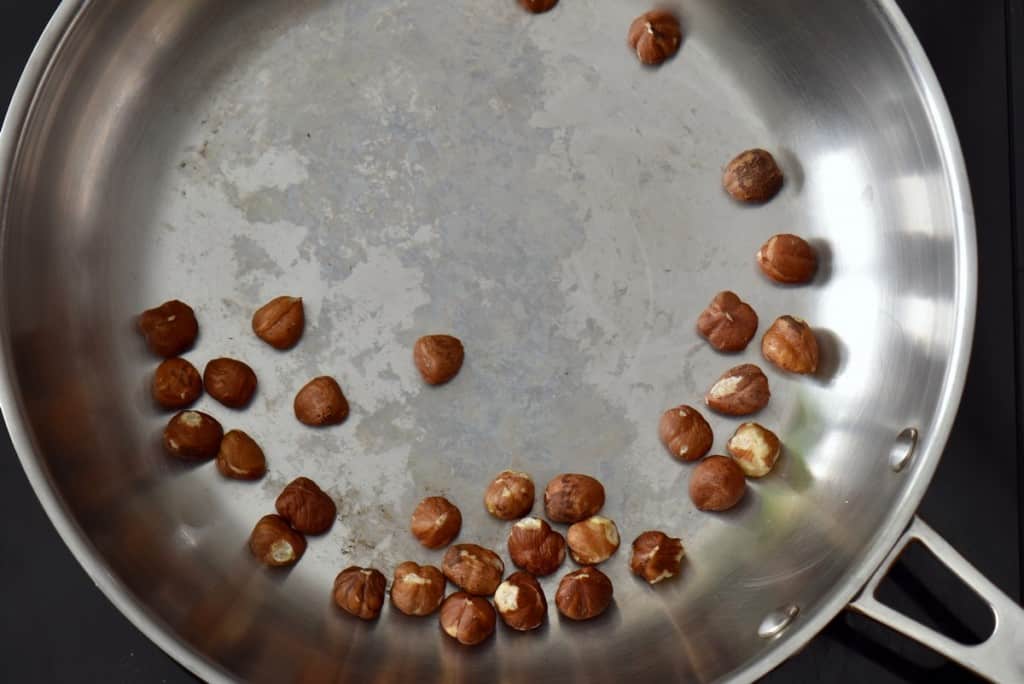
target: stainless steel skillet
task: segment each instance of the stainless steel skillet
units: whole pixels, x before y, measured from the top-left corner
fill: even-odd
[[[687,39],[678,58],[656,71],[640,69],[623,45],[626,26],[646,3],[565,0],[551,14],[530,18],[510,2],[109,0],[63,4],[32,57],[0,135],[3,378],[0,402],[26,471],[60,532],[98,584],[140,628],[197,674],[211,680],[499,681],[749,680],[777,665],[849,603],[994,678],[1013,680],[1019,611],[912,517],[945,442],[960,394],[973,322],[975,283],[973,219],[956,138],[934,77],[904,20],[890,1],[680,1]],[[539,482],[565,470],[596,474],[609,489],[608,511],[628,539],[656,526],[683,536],[690,559],[684,578],[652,591],[627,574],[625,548],[607,565],[618,597],[612,614],[590,625],[554,620],[540,635],[500,634],[485,648],[463,652],[446,642],[433,624],[386,613],[376,625],[355,624],[332,610],[328,591],[335,572],[352,562],[389,569],[405,558],[438,561],[405,534],[410,509],[426,492],[449,495],[467,516],[462,538],[502,549],[505,531],[477,504],[488,477],[509,465],[531,471]],[[775,475],[757,483],[743,508],[725,516],[698,515],[685,496],[689,469],[666,458],[656,440],[656,417],[670,404],[696,400],[724,368],[758,356],[718,357],[696,339],[692,321],[712,294],[727,287],[741,293],[767,321],[783,312],[804,316],[820,330],[826,367],[811,381],[771,374],[773,402],[760,420],[778,431],[788,448]],[[164,420],[145,400],[152,362],[131,331],[132,314],[172,296],[189,300],[199,311],[203,337],[189,357],[198,365],[219,354],[245,358],[261,375],[258,401],[245,413],[199,405],[258,438],[270,457],[271,475],[258,486],[222,482],[211,468],[177,469],[161,456],[155,440]],[[874,603],[863,588],[908,537],[922,536],[992,601],[999,614],[996,635],[982,647],[959,649]],[[340,503],[340,521],[290,574],[269,574],[254,566],[243,547],[247,531],[286,481],[301,473],[326,484]],[[789,181],[782,195],[764,208],[740,209],[719,192],[720,166],[737,150],[757,145],[777,151]],[[752,253],[767,236],[784,230],[810,235],[828,258],[811,288],[779,289],[754,271]],[[301,346],[288,355],[273,354],[246,331],[252,308],[282,291],[305,296],[311,325]],[[310,433],[290,417],[290,399],[303,381],[321,372],[339,376],[354,405],[353,417],[341,428]],[[433,330],[454,330],[468,343],[468,364],[455,383],[434,391],[422,388],[408,359],[412,339]],[[719,452],[735,423],[713,419]]]

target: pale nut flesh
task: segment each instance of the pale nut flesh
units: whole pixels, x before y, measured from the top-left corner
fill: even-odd
[[[485,493],[484,501],[485,507],[490,514],[502,520],[512,520],[522,518],[532,509],[535,497],[535,486],[531,477],[526,473],[506,470],[500,473],[491,483]]]
[[[729,369],[714,383],[705,396],[705,403],[714,410],[727,415],[738,416],[748,415],[758,412],[768,404],[771,395],[767,378],[761,369],[753,364],[744,364]]]
[[[600,516],[593,516],[589,519],[573,524],[569,529],[567,535],[567,541],[573,560],[582,565],[594,565],[604,562],[617,550],[620,544],[620,537],[615,523],[610,519]]]
[[[526,631],[537,628],[543,623],[547,613],[547,602],[542,588],[535,578],[528,573],[520,571],[514,573],[499,586],[494,595],[494,602],[498,613],[507,626],[518,631]]]
[[[756,423],[743,423],[737,429],[726,445],[728,451],[747,477],[758,478],[765,476],[774,468],[781,452],[781,443],[778,437],[771,431]]]
[[[653,585],[678,575],[681,569],[682,560],[685,554],[685,550],[680,539],[670,537],[661,531],[647,531],[638,536],[633,543],[633,552],[630,564],[631,571]]]

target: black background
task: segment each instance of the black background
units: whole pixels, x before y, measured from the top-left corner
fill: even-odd
[[[919,514],[997,585],[1019,601],[1021,581],[1020,490],[1024,480],[1016,459],[1024,425],[1019,407],[1024,378],[1017,368],[1024,357],[1018,335],[1024,304],[1018,285],[1024,281],[1024,243],[1016,233],[1024,223],[1024,0],[899,0],[936,70],[955,119],[971,181],[978,230],[979,302],[974,346],[965,395],[949,445]],[[94,586],[56,534],[32,492],[5,432],[0,433],[0,573],[5,619],[0,621],[0,681],[120,682],[129,681],[191,682],[196,681],[126,621]],[[862,617],[842,613],[801,652],[765,679],[771,682],[957,682],[978,680],[954,664]],[[913,553],[891,574],[881,598],[961,639],[981,639],[992,619],[924,553]],[[8,101],[30,51],[57,3],[53,0],[0,0],[0,103]]]

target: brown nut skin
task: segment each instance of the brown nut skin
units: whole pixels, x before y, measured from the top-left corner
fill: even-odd
[[[584,567],[563,577],[556,592],[555,603],[560,613],[571,620],[587,620],[599,616],[610,606],[613,596],[613,586],[609,578],[595,567]]]
[[[151,393],[154,400],[159,406],[168,409],[182,409],[194,403],[202,393],[203,383],[198,371],[191,363],[184,359],[176,357],[164,360],[157,368],[154,374],[151,386]]]
[[[533,506],[535,495],[535,486],[531,477],[526,473],[506,470],[500,473],[491,483],[485,492],[484,503],[486,510],[495,517],[504,520],[513,520],[521,518],[528,514]]]
[[[293,407],[296,418],[305,425],[317,427],[343,423],[349,414],[349,404],[338,383],[334,378],[327,376],[320,376],[309,381],[296,395],[293,403]]]
[[[618,548],[620,544],[620,538],[617,527],[613,521],[601,516],[592,516],[591,518],[575,523],[569,527],[567,534],[567,541],[573,560],[581,565],[597,565],[608,559]]]
[[[691,474],[689,489],[691,499],[699,510],[708,511],[725,511],[735,506],[742,499],[746,489],[746,482],[743,471],[733,459],[719,455],[713,455],[704,459],[696,466]]]
[[[546,485],[544,496],[546,515],[551,521],[563,523],[574,523],[597,514],[604,505],[605,497],[604,488],[598,480],[584,474],[559,474]]]
[[[762,339],[762,356],[777,367],[785,371],[800,374],[814,374],[817,370],[819,359],[819,347],[815,336],[809,325],[801,319],[786,315],[778,318],[765,333]]]
[[[742,202],[757,203],[767,202],[777,194],[783,185],[783,174],[770,152],[756,148],[744,151],[731,160],[724,171],[722,180],[725,190],[735,199]]]
[[[224,476],[232,479],[245,480],[256,480],[262,478],[266,471],[266,461],[264,453],[257,443],[247,434],[240,430],[232,430],[223,435],[216,459],[216,464],[219,472]]]
[[[257,336],[271,346],[279,350],[287,350],[296,345],[303,333],[305,320],[303,303],[301,298],[286,296],[280,296],[271,300],[255,312],[252,319],[252,329]]]
[[[636,575],[642,578],[650,584],[655,584],[678,575],[681,569],[682,560],[685,554],[684,548],[680,539],[671,537],[660,531],[646,531],[639,535],[632,544],[632,556],[630,562],[630,569]]]
[[[528,11],[537,14],[546,12],[552,9],[557,4],[558,0],[518,0],[519,5]]]
[[[415,343],[413,353],[414,362],[424,381],[431,385],[438,385],[446,383],[456,376],[464,362],[464,348],[461,341],[454,336],[443,334],[437,334],[420,337]]]
[[[727,449],[747,477],[758,478],[765,476],[773,469],[781,453],[781,443],[778,437],[771,431],[757,423],[749,422],[740,425],[727,443]]]
[[[172,300],[145,311],[138,318],[137,325],[149,348],[155,354],[166,358],[178,356],[192,347],[198,335],[198,323],[191,307],[178,300]]]
[[[450,547],[445,554],[442,564],[442,570],[446,578],[467,593],[483,596],[492,595],[500,584],[504,573],[504,564],[498,555],[490,550],[475,544],[458,544]]]
[[[756,333],[759,321],[755,310],[731,291],[722,291],[715,296],[709,305],[700,315],[697,322],[698,332],[717,350],[723,352],[738,352],[744,350]]]
[[[256,390],[257,384],[257,377],[252,368],[243,362],[233,359],[221,357],[214,359],[207,363],[203,375],[203,383],[207,393],[222,404],[231,408],[242,408],[249,404]]]
[[[163,442],[165,450],[170,456],[187,461],[203,461],[211,459],[217,455],[223,435],[223,429],[218,421],[207,414],[191,409],[174,414],[163,431]]]
[[[817,256],[810,244],[798,236],[791,234],[779,234],[770,238],[758,251],[756,257],[762,272],[773,281],[786,284],[803,284],[812,280],[817,269]]]
[[[412,616],[425,616],[437,611],[444,597],[446,579],[438,568],[428,565],[421,566],[411,561],[401,563],[395,570],[391,592],[391,603],[402,613]]]
[[[385,576],[376,569],[351,566],[340,572],[335,579],[333,591],[333,598],[336,605],[349,614],[364,620],[372,620],[378,617],[384,603],[387,583]]]
[[[280,567],[294,565],[302,556],[306,548],[306,541],[302,534],[292,529],[284,518],[271,514],[262,517],[255,526],[250,536],[249,546],[252,553],[267,566]]]
[[[700,459],[710,450],[713,442],[713,433],[709,423],[696,409],[688,405],[680,405],[664,412],[659,422],[659,438],[672,457],[681,461],[692,461]]]
[[[337,506],[331,497],[327,494],[311,479],[304,477],[298,477],[286,486],[275,501],[275,506],[278,513],[290,523],[294,529],[305,534],[321,534],[330,529],[337,515]]]
[[[462,592],[457,592],[448,596],[441,605],[439,620],[441,627],[445,634],[464,645],[471,646],[483,642],[494,633],[497,619],[495,611],[490,602],[483,598]]]
[[[768,404],[771,396],[767,377],[759,367],[753,364],[743,364],[729,369],[711,386],[705,396],[706,405],[720,413],[732,416],[744,416],[758,412]]]
[[[536,576],[545,576],[554,573],[563,563],[566,553],[566,541],[560,533],[552,529],[548,523],[538,518],[524,518],[513,525],[508,536],[507,546],[511,560],[517,566]]]
[[[435,496],[425,498],[418,504],[411,517],[410,529],[413,534],[425,548],[435,549],[447,546],[460,532],[462,521],[461,512],[456,506],[444,497]]]
[[[509,576],[495,591],[494,602],[498,614],[507,626],[518,631],[527,631],[541,627],[547,615],[547,602],[542,587],[534,577],[526,572],[518,571]]]
[[[627,39],[629,47],[634,51],[640,62],[646,65],[658,65],[675,55],[681,45],[682,33],[680,23],[673,13],[666,10],[652,10],[636,18],[630,25]]]

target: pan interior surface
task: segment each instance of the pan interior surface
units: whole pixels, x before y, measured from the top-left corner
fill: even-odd
[[[761,674],[847,600],[884,533],[907,519],[938,458],[958,396],[973,303],[973,228],[960,207],[956,145],[884,5],[834,0],[691,0],[677,5],[685,40],[678,56],[657,69],[643,68],[625,45],[626,28],[648,3],[566,0],[546,15],[527,15],[514,1],[116,0],[81,4],[36,84],[31,110],[4,133],[18,136],[16,153],[4,172],[2,330],[7,351],[4,411],[32,481],[87,569],[117,589],[136,622],[205,677],[268,681],[704,681]],[[505,552],[508,525],[487,516],[480,499],[489,480],[505,467],[530,472],[539,488],[559,472],[581,472],[601,479],[624,545],[602,568],[615,584],[615,604],[601,619],[576,625],[556,615],[536,634],[502,630],[480,649],[459,649],[439,632],[435,618],[407,619],[388,606],[376,624],[349,619],[330,604],[333,576],[352,563],[389,572],[405,559],[439,565],[443,551],[423,550],[407,531],[410,513],[422,496],[445,495],[465,516],[460,539]],[[195,307],[202,332],[188,358],[199,368],[218,355],[246,360],[260,377],[256,398],[246,411],[232,411],[204,396],[196,406],[257,439],[268,456],[269,474],[258,484],[225,481],[211,464],[188,468],[167,461],[158,444],[166,416],[151,406],[148,383],[156,364],[133,329],[136,313],[174,297]],[[701,406],[705,391],[724,369],[757,362],[769,376],[773,400],[755,419],[780,434],[786,449],[774,473],[751,483],[743,505],[726,514],[699,514],[686,495],[691,467],[671,459],[656,437],[661,411],[681,403]],[[250,558],[246,536],[286,483],[301,474],[313,478],[339,502],[339,520],[290,572],[267,572]],[[723,289],[736,290],[760,315],[759,334],[743,354],[718,355],[693,330],[697,314]],[[785,376],[760,358],[759,335],[783,313],[807,319],[819,335],[822,363],[815,377]],[[772,150],[787,176],[781,195],[762,207],[739,206],[721,189],[721,168],[737,152],[754,146]],[[758,273],[753,254],[769,236],[790,231],[811,239],[822,259],[813,285],[775,286]],[[682,537],[688,556],[681,578],[650,588],[628,573],[629,542],[648,528]],[[251,312],[280,293],[305,297],[307,332],[294,351],[277,353],[250,333]],[[339,378],[353,411],[341,427],[311,431],[292,416],[292,397],[307,380],[325,374]],[[466,343],[466,366],[448,386],[424,387],[410,358],[416,337],[450,331]],[[906,427],[920,431],[915,457],[898,473],[888,454]],[[757,634],[765,618],[792,605],[800,609],[792,627],[771,640]],[[704,412],[714,428],[717,454],[740,421]],[[571,561],[542,583],[549,600]]]

